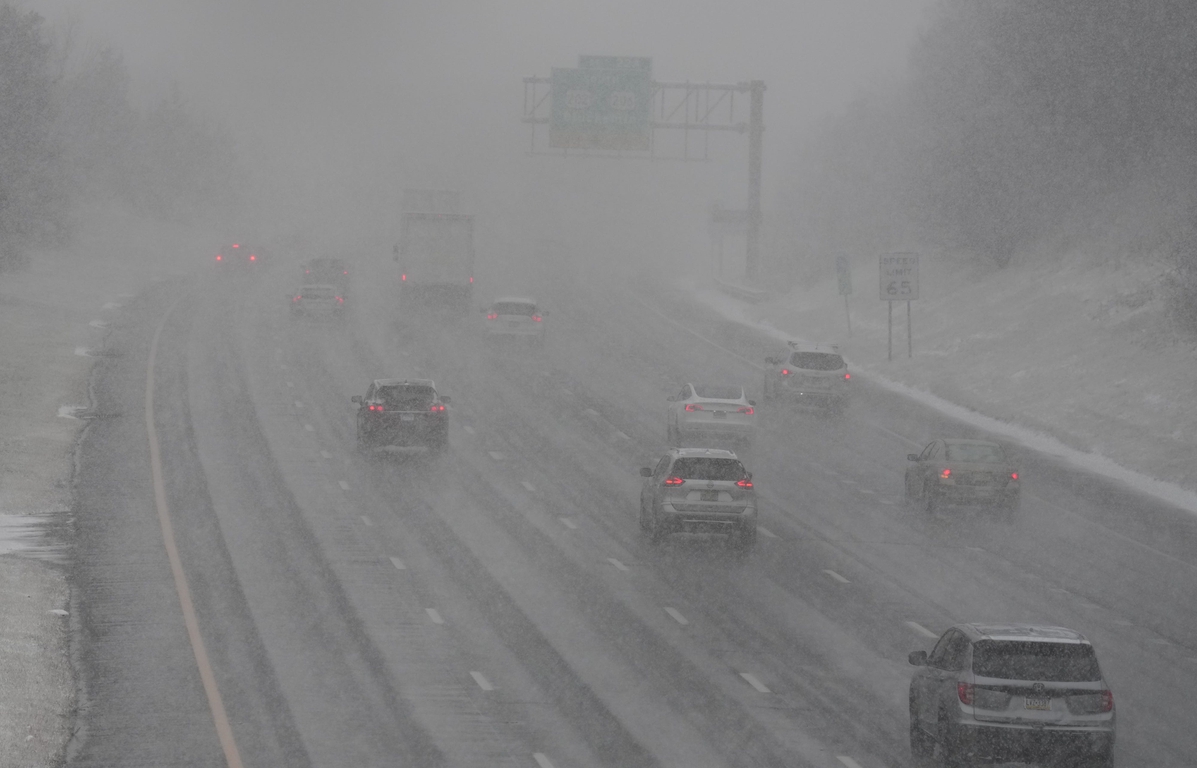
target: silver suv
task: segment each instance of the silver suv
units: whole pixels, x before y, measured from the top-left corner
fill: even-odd
[[[725,533],[732,537],[739,548],[746,551],[752,548],[757,538],[757,509],[752,477],[734,452],[718,449],[674,448],[662,457],[655,466],[642,468],[639,473],[645,478],[641,493],[639,521],[651,544],[657,544],[667,535],[674,532],[703,533]]]
[[[941,766],[960,766],[980,762],[1043,762],[1111,768],[1115,734],[1114,696],[1105,682],[1092,645],[1079,633],[1065,628],[1024,625],[959,624],[945,631],[929,656],[924,650],[910,653],[909,662],[919,668],[911,682],[909,694],[911,748],[916,764],[934,757]]]
[[[849,398],[851,376],[837,344],[815,343],[788,342],[790,350],[786,355],[765,358],[767,366],[764,377],[763,396],[765,400],[784,399],[797,403],[826,409],[834,413],[841,413]]]

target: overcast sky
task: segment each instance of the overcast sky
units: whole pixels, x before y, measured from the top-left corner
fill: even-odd
[[[75,39],[84,45],[109,45],[121,51],[133,74],[135,93],[142,98],[163,94],[176,82],[195,109],[225,122],[252,155],[269,156],[276,167],[302,173],[310,184],[336,189],[373,189],[390,177],[403,177],[402,185],[456,186],[489,196],[510,182],[512,164],[562,161],[526,158],[527,128],[519,123],[525,75],[548,75],[552,66],[574,66],[579,54],[652,56],[656,79],[730,82],[758,79],[766,81],[766,191],[776,185],[803,130],[843,105],[851,96],[901,68],[930,0],[603,0],[599,2],[563,2],[547,0],[451,0],[330,2],[326,0],[23,0],[56,24],[75,20]],[[716,164],[691,173],[705,200],[742,198],[742,141],[720,152]]]

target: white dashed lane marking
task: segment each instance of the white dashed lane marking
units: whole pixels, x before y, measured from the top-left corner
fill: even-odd
[[[399,557],[390,557],[389,559],[397,570],[406,570],[406,566]]]
[[[843,584],[847,584],[851,583],[848,579],[834,571],[826,568],[823,572],[835,580]]]
[[[628,435],[621,431],[617,430],[616,434],[620,439],[627,440],[632,439]]]
[[[757,528],[759,534],[769,538],[777,539],[779,537],[768,529],[758,525]]]
[[[294,404],[297,409],[301,409],[305,406],[304,405],[302,401],[297,400],[293,402],[295,403]]]
[[[493,460],[498,461],[504,461],[504,453],[495,451],[491,451],[487,453]]]
[[[665,607],[664,610],[670,616],[679,624],[684,626],[690,622],[677,610],[671,607]]]
[[[332,454],[327,451],[321,449],[320,454],[324,459],[331,459],[333,458]]]
[[[568,528],[572,530],[577,530],[578,526],[574,521],[566,517],[559,517],[560,521]]]
[[[302,426],[304,426],[305,431],[314,432],[314,427],[310,424],[306,424],[306,423]]]
[[[101,320],[93,320],[88,325],[94,328],[101,329],[108,327],[108,323]]]
[[[865,489],[860,489],[860,493],[871,495],[875,495],[875,492],[871,490]]]
[[[852,758],[848,756],[843,756],[841,755],[836,758],[847,768],[863,768],[860,764]]]
[[[904,624],[918,634],[930,639],[936,639],[938,636],[917,622],[913,621],[906,621]]]
[[[533,756],[539,768],[555,768],[554,764],[550,761],[548,757],[542,753],[534,753]]]
[[[472,435],[476,434],[474,429],[470,426],[468,425],[464,425],[463,428],[465,432]]]
[[[363,524],[368,527],[372,527],[373,523],[371,519],[364,515],[361,518]]]
[[[744,679],[756,690],[761,693],[770,693],[772,692],[751,673],[744,672],[739,675]]]
[[[347,482],[343,480],[338,481],[339,487],[344,491],[349,491],[350,488]]]
[[[426,608],[426,611],[433,623],[438,624],[443,624],[444,621],[437,610],[433,608]]]
[[[479,672],[471,671],[470,674],[478,685],[483,691],[493,691],[494,689],[490,682]]]
[[[536,488],[531,482],[527,481],[522,481],[521,484],[527,491],[532,492],[536,492]]]
[[[101,309],[108,310],[117,309],[123,306],[121,303],[113,302],[108,302],[103,305]]]
[[[891,506],[896,504],[896,502],[890,499],[881,499],[878,501],[882,504],[887,505],[891,505]]]
[[[599,413],[595,410],[591,408],[587,408],[584,412],[592,418],[599,418]]]
[[[629,570],[627,566],[618,560],[614,558],[608,558],[608,562],[621,571],[627,572]]]

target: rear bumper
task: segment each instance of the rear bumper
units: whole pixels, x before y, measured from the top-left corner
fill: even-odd
[[[942,485],[935,487],[932,491],[938,501],[946,504],[969,505],[1011,505],[1018,501],[1020,493],[1018,488],[990,488],[974,486],[963,486]]]
[[[446,419],[422,419],[418,417],[415,421],[406,422],[396,419],[383,422],[375,421],[364,423],[359,429],[359,434],[362,439],[375,445],[414,446],[425,445],[448,438],[448,424]]]
[[[536,337],[543,336],[544,331],[543,326],[533,327],[501,327],[488,325],[484,327],[488,336]]]
[[[680,503],[662,503],[660,509],[660,521],[671,530],[695,533],[731,533],[756,525],[757,511],[754,505],[740,505],[728,504],[715,507],[705,507],[700,503],[696,504]]]
[[[1110,754],[1116,738],[1114,728],[1073,728],[1055,727],[1031,728],[1011,725],[970,723],[958,725],[954,730],[961,753],[977,759],[999,762],[1039,762],[1055,758],[1096,757]]]
[[[806,389],[797,384],[791,384],[785,380],[777,385],[776,394],[780,397],[790,399],[816,406],[827,406],[836,405],[847,399],[848,393],[843,386],[837,385],[827,389],[819,388]]]

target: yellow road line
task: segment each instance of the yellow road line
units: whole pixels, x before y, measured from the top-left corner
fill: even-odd
[[[152,339],[147,365],[145,414],[155,501],[165,546],[176,586],[187,631],[228,768],[244,768],[201,635],[190,592],[176,544],[163,479],[158,438],[154,422],[154,370],[159,339],[167,321],[181,300],[171,305],[156,330]]]

